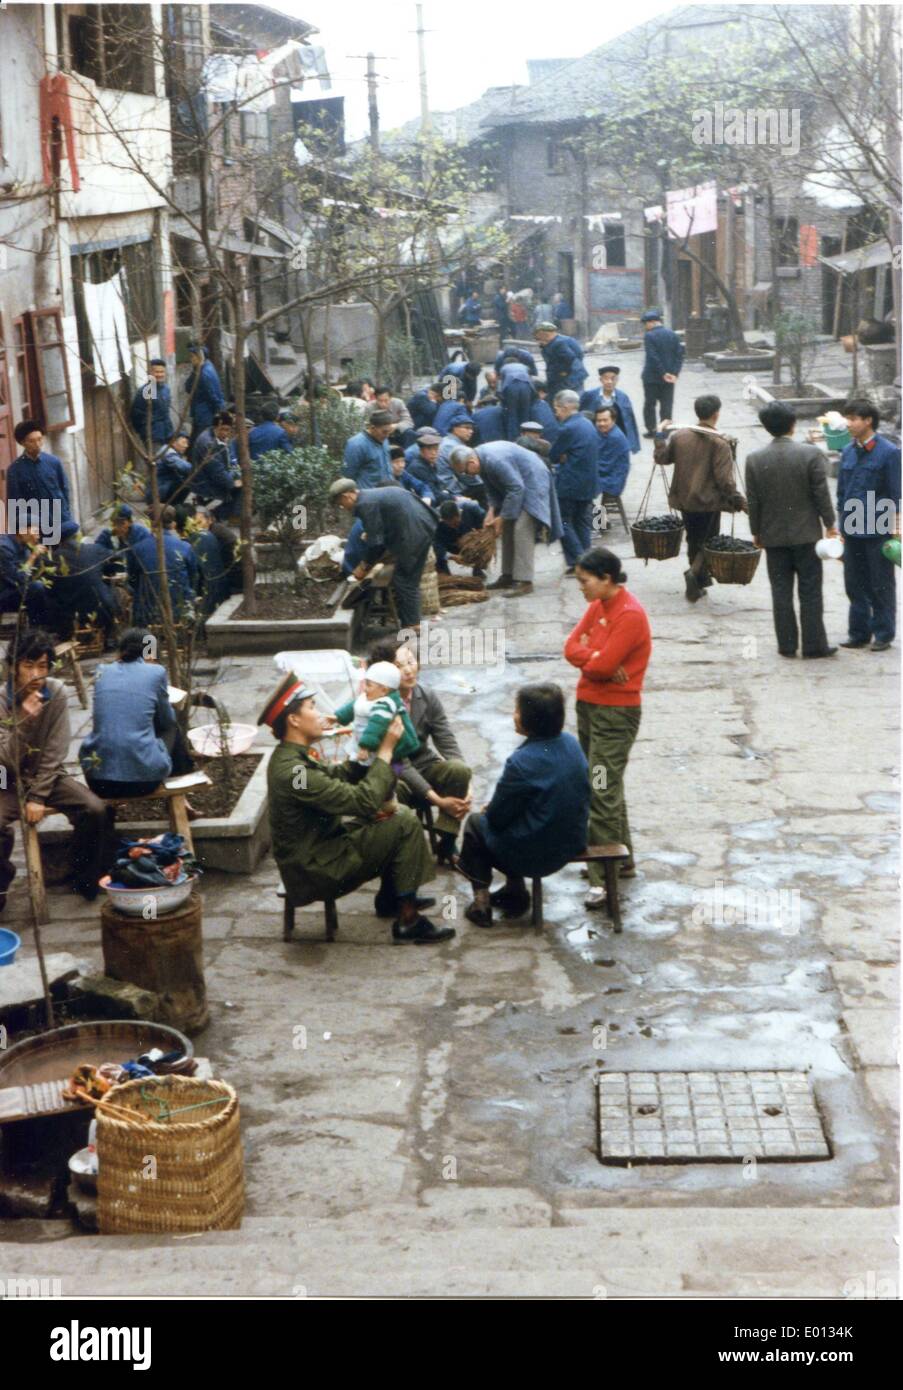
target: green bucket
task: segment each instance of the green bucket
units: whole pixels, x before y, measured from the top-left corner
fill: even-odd
[[[824,429],[824,435],[829,450],[842,451],[851,441],[851,437],[848,429],[838,430],[833,430],[825,426]]]

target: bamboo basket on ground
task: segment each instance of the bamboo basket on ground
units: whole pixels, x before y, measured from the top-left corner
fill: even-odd
[[[420,589],[421,611],[424,616],[431,616],[437,614],[440,610],[440,600],[435,559],[431,551],[422,574]]]
[[[245,1201],[238,1098],[233,1088],[224,1082],[171,1075],[150,1080],[135,1080],[113,1088],[97,1107],[98,1227],[101,1233],[186,1233],[239,1228]]]

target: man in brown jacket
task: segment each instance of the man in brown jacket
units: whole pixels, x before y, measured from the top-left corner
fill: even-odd
[[[681,512],[686,530],[689,567],[685,574],[686,596],[690,602],[696,602],[712,582],[704,563],[704,547],[706,540],[719,533],[722,509],[731,512],[746,510],[746,501],[737,484],[731,447],[726,437],[716,430],[722,401],[716,395],[703,395],[694,400],[697,425],[673,430],[668,436],[657,435],[654,450],[655,463],[674,465],[668,500],[670,506]]]
[[[30,629],[18,641],[14,671],[7,659],[7,679],[0,691],[0,912],[5,906],[8,889],[17,871],[10,861],[14,840],[13,826],[20,816],[19,787],[23,793],[25,822],[36,826],[51,809],[63,812],[73,825],[72,886],[89,901],[98,895],[98,879],[106,871],[111,829],[111,813],[103,801],[65,772],[71,737],[66,691],[62,681],[48,677],[54,654],[54,640],[40,629]]]

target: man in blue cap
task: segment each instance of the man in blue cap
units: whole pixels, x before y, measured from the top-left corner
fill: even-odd
[[[35,420],[25,420],[16,425],[14,435],[16,442],[22,446],[22,452],[9,467],[5,477],[7,516],[13,514],[15,508],[38,508],[41,530],[47,533],[58,531],[60,525],[73,519],[68,482],[60,458],[43,450],[44,434],[41,424]]]
[[[684,360],[684,348],[677,334],[663,325],[661,310],[653,309],[645,312],[641,317],[645,332],[645,358],[642,373],[644,396],[643,414],[645,427],[644,438],[654,438],[658,426],[656,415],[657,407],[662,421],[673,419],[674,388]]]
[[[615,365],[606,365],[598,368],[599,386],[582,392],[579,408],[582,412],[590,412],[595,416],[602,407],[609,406],[613,408],[615,424],[627,439],[631,453],[639,453],[641,448],[635,416],[631,400],[627,393],[618,387],[620,368]]]

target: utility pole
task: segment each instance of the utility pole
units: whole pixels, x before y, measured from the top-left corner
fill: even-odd
[[[377,81],[375,67],[375,55],[371,52],[366,55],[367,69],[368,104],[371,148],[374,154],[379,154],[379,118],[377,94]]]
[[[423,6],[419,2],[416,6],[420,93],[421,115],[421,135],[427,135],[431,129],[428,95],[425,43],[425,31],[423,25]]]
[[[369,140],[372,152],[379,155],[379,115],[377,93],[377,77],[375,65],[377,56],[383,61],[388,61],[385,55],[377,55],[370,52],[365,55],[360,54],[346,55],[351,58],[365,58],[367,64],[366,79],[368,91],[369,129]]]

